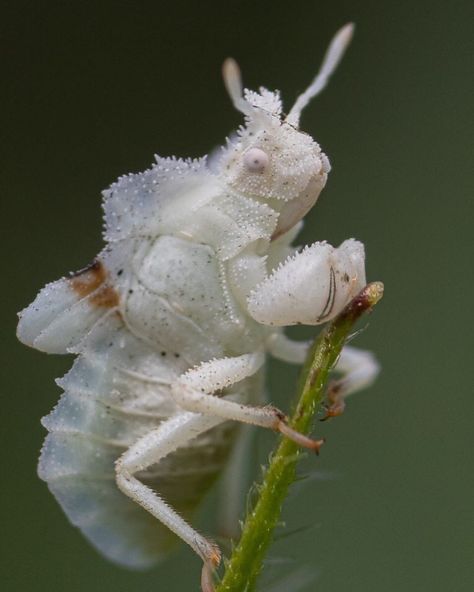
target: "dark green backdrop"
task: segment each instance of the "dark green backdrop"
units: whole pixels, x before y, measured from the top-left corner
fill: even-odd
[[[36,463],[44,432],[39,422],[59,397],[52,378],[65,372],[71,360],[47,356],[21,346],[14,338],[17,311],[29,303],[43,284],[86,264],[101,247],[100,190],[122,173],[146,169],[156,152],[162,155],[198,156],[217,146],[240,121],[223,89],[219,66],[228,54],[240,60],[247,86],[279,87],[288,106],[313,76],[332,33],[349,19],[358,23],[355,40],[329,88],[304,114],[302,126],[318,139],[334,164],[330,182],[307,221],[302,241],[325,239],[335,243],[353,235],[367,244],[368,278],[384,280],[387,294],[357,343],[377,352],[384,369],[375,387],[353,398],[345,417],[318,428],[329,440],[319,460],[308,459],[305,470],[320,468],[335,478],[325,481],[313,480],[295,489],[284,514],[289,528],[311,527],[278,543],[272,556],[295,559],[282,572],[307,564],[320,577],[304,591],[472,591],[472,387],[472,156],[470,152],[472,80],[472,1],[403,1],[181,2],[2,2],[0,9],[2,296],[2,479],[1,494],[2,591],[138,592],[196,590],[199,562],[184,548],[159,569],[144,575],[125,572],[103,561],[68,523],[36,473]],[[270,376],[272,399],[287,408],[297,370],[274,364]],[[201,527],[211,531],[210,518],[201,516]],[[273,441],[271,434],[260,441],[263,449]]]

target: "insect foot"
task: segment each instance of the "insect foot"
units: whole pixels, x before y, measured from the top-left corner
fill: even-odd
[[[344,413],[346,405],[344,400],[343,385],[343,381],[334,381],[329,385],[326,397],[326,402],[325,406],[326,414],[320,421],[326,421],[331,418],[339,416]]]
[[[221,555],[220,550],[217,545],[213,545],[213,554],[208,558],[210,559],[204,561],[201,573],[201,588],[202,592],[214,592],[215,589],[213,581],[213,578],[215,571],[219,565],[221,560]]]
[[[314,452],[318,455],[321,447],[325,442],[325,439],[314,440],[297,431],[293,429],[288,425],[286,417],[281,417],[278,421],[275,429],[283,435],[293,441],[297,444]]]
[[[326,396],[326,414],[321,421],[325,421],[330,418],[342,415],[346,406],[345,400],[351,394],[369,386],[374,382],[380,370],[379,364],[372,353],[370,351],[358,349],[347,345],[343,349],[336,366],[336,370],[343,375],[340,378],[332,381],[329,385]]]

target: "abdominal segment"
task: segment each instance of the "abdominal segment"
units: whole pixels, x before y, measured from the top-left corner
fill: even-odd
[[[167,528],[118,490],[115,480],[115,462],[125,450],[141,436],[151,431],[177,411],[169,393],[169,383],[182,372],[183,361],[164,349],[158,353],[129,333],[118,318],[114,323],[109,320],[95,326],[82,346],[82,351],[67,375],[58,382],[65,391],[56,407],[42,422],[49,432],[43,447],[39,464],[39,475],[46,482],[72,523],[77,526],[95,547],[110,560],[130,568],[146,568],[157,562],[178,540]],[[137,476],[159,494],[185,518],[190,515],[224,464],[233,439],[233,426],[224,424],[190,442],[188,447],[179,449]]]

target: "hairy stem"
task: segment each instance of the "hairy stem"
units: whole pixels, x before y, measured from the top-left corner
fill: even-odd
[[[282,506],[290,485],[294,482],[296,475],[296,466],[302,451],[294,442],[283,437],[277,449],[273,454],[271,461],[259,490],[259,497],[253,509],[246,518],[239,543],[235,548],[228,563],[222,580],[216,588],[216,592],[252,592],[261,569],[266,552],[272,541],[274,530],[279,520]],[[370,311],[383,295],[383,284],[375,282],[368,285],[351,301],[337,318],[325,327],[313,345],[303,368],[298,393],[298,403],[289,423],[292,428],[304,434],[310,431],[313,419],[324,397],[325,387],[330,371],[333,367],[355,323],[365,312]]]

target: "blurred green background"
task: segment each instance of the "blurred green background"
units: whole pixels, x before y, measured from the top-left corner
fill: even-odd
[[[307,221],[301,241],[328,240],[334,244],[354,235],[367,245],[368,278],[384,280],[387,294],[356,343],[377,353],[384,369],[375,387],[351,399],[344,417],[316,428],[329,439],[319,460],[307,459],[303,470],[310,473],[320,469],[334,478],[308,480],[294,489],[283,514],[289,528],[309,527],[280,541],[271,553],[282,574],[307,566],[318,576],[303,591],[469,591],[473,589],[472,356],[473,219],[472,164],[472,2],[395,1],[189,2],[3,2],[0,10],[2,295],[2,440],[1,533],[2,591],[136,592],[197,590],[199,563],[185,547],[159,568],[143,575],[123,571],[102,560],[67,522],[47,488],[36,476],[36,461],[45,434],[38,420],[56,403],[59,392],[52,379],[63,374],[72,361],[31,351],[15,341],[16,312],[28,304],[43,284],[87,264],[101,247],[100,191],[122,173],[148,168],[154,155],[200,156],[214,148],[241,122],[223,89],[220,72],[222,60],[230,54],[240,62],[246,86],[280,88],[287,107],[310,81],[335,30],[351,19],[358,25],[354,42],[328,89],[305,111],[302,126],[319,141],[334,165],[328,185]],[[272,363],[269,379],[273,401],[287,409],[297,374],[295,367]],[[260,457],[265,458],[274,436],[260,435]],[[201,529],[210,531],[209,516],[200,516]]]

